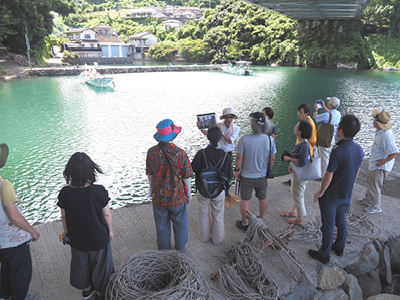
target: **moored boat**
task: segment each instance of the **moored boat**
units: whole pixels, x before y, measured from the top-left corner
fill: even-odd
[[[249,69],[249,65],[252,63],[248,61],[236,61],[234,66],[231,62],[227,65],[222,66],[221,68],[223,71],[224,72],[232,74],[246,76],[253,75],[253,70],[251,70]]]
[[[84,79],[87,84],[91,85],[96,87],[105,88],[109,87],[111,83],[115,86],[113,81],[114,77],[107,77],[100,74],[99,74],[95,68],[91,68],[86,70],[80,74],[80,77]]]

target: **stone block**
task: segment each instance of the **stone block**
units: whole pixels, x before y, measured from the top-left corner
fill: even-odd
[[[390,253],[389,248],[385,245],[383,245],[382,249],[379,253],[379,260],[378,269],[380,274],[381,280],[383,283],[390,284],[392,283],[392,275],[391,264]]]
[[[340,289],[331,290],[322,292],[321,296],[317,299],[322,300],[349,300],[349,298],[347,294],[341,289],[339,288]]]
[[[380,280],[379,272],[376,268],[370,272],[369,273],[358,276],[357,277],[358,283],[362,291],[363,299],[365,299],[371,296],[381,294],[382,292],[382,286]]]
[[[369,300],[400,300],[400,296],[388,294],[378,294],[380,295],[375,295],[368,298],[366,299]]]
[[[362,291],[360,286],[359,286],[357,278],[354,275],[350,274],[346,274],[345,279],[345,281],[341,287],[346,293],[348,295],[349,299],[350,300],[357,300],[362,299]]]
[[[365,274],[369,272],[377,267],[379,262],[379,255],[375,247],[372,243],[370,243],[365,245],[359,256],[359,258],[357,262],[353,264],[346,267],[345,269],[347,272],[352,274],[356,276],[361,276],[359,275]]]
[[[342,285],[345,281],[346,276],[346,272],[342,269],[336,266],[332,267],[327,267],[323,266],[320,271],[320,275],[319,286],[322,290],[331,290],[336,289]]]

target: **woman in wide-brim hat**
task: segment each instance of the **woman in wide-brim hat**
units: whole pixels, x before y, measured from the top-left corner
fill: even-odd
[[[158,250],[171,249],[171,243],[170,239],[171,231],[171,222],[173,223],[175,243],[175,249],[184,252],[184,248],[188,240],[188,227],[187,204],[191,199],[191,188],[190,177],[193,172],[189,159],[185,151],[171,142],[180,133],[182,128],[174,124],[172,120],[168,119],[164,119],[158,123],[156,127],[157,131],[153,136],[159,143],[148,150],[146,161],[146,174],[149,180],[149,191],[148,195],[152,200],[154,217],[156,228]]]

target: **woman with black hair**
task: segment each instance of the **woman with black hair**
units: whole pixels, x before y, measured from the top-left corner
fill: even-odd
[[[282,159],[287,162],[292,162],[300,167],[302,167],[307,164],[310,153],[308,140],[311,136],[312,128],[309,122],[304,120],[300,120],[294,128],[294,133],[297,137],[297,140],[290,153],[292,155],[283,155]],[[306,188],[308,181],[297,181],[293,173],[291,181],[291,192],[293,200],[293,206],[291,211],[281,213],[281,216],[287,218],[286,221],[291,224],[299,225],[303,225],[303,217],[306,213],[304,202],[304,196]],[[291,173],[291,168],[289,165],[289,173]]]
[[[61,208],[62,222],[65,235],[70,238],[71,257],[70,284],[76,288],[82,290],[83,299],[89,299],[96,291],[96,300],[104,299],[107,284],[111,275],[114,271],[114,267],[110,242],[113,238],[112,219],[110,208],[108,203],[110,199],[107,190],[101,185],[94,184],[97,178],[97,173],[103,173],[99,166],[93,162],[87,154],[81,152],[77,152],[71,156],[65,168],[63,174],[68,185],[62,188],[58,196],[58,201],[57,205]],[[68,238],[63,240],[68,242]]]

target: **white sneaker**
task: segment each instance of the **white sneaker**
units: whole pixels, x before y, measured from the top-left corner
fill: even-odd
[[[382,212],[382,210],[383,209],[379,208],[368,207],[366,208],[365,209],[366,212],[371,214],[378,213]]]
[[[361,204],[366,206],[370,206],[370,204],[367,200],[363,199],[358,199],[357,202]]]

